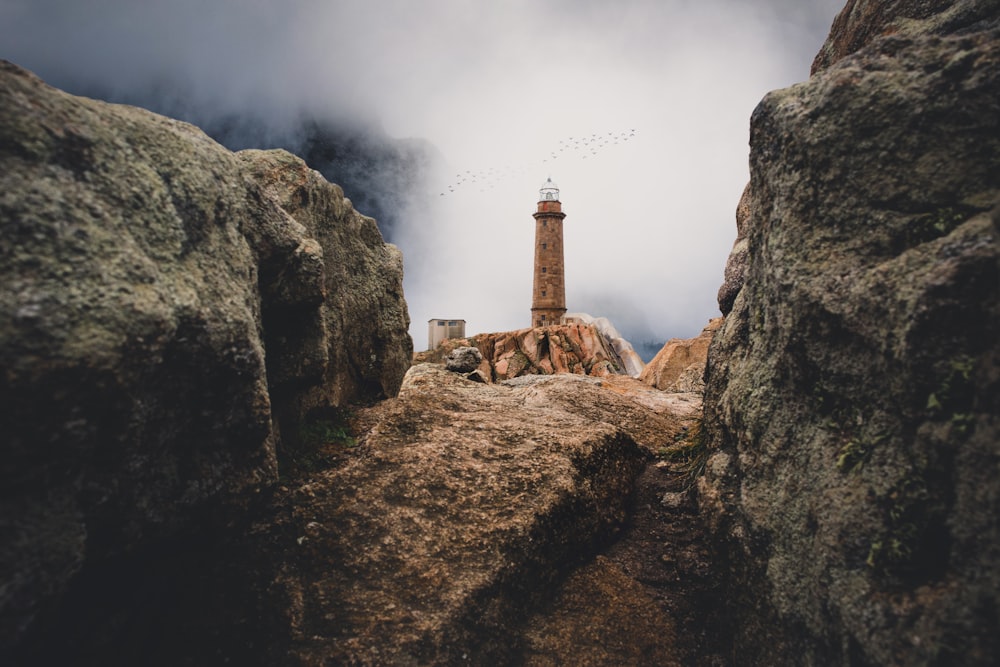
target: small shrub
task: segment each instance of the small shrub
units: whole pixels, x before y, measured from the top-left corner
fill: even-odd
[[[709,451],[706,438],[700,420],[676,435],[673,444],[661,446],[656,454],[661,458],[673,464],[673,469],[684,474],[688,480],[685,486],[689,487],[694,484],[696,479],[703,474],[709,457]]]

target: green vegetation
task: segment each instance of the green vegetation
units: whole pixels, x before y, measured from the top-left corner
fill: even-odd
[[[336,449],[353,448],[359,444],[350,426],[351,412],[344,410],[324,411],[321,416],[311,416],[302,423],[292,438],[283,438],[283,446],[279,452],[279,464],[282,479],[298,473],[316,471],[328,467],[337,457]]]
[[[356,438],[352,435],[347,422],[349,415],[339,411],[333,418],[323,418],[307,421],[300,426],[299,439],[300,447],[304,449],[314,449],[326,444],[334,444],[349,447],[357,446]]]
[[[975,367],[973,359],[967,356],[961,356],[950,361],[945,376],[937,390],[929,394],[924,408],[932,419],[947,420],[951,421],[959,435],[966,435],[971,431],[975,420],[972,408],[974,397],[974,388],[972,380],[972,373]]]
[[[887,516],[888,520],[886,532],[872,543],[866,561],[869,567],[881,574],[898,574],[906,569],[915,553],[923,526],[926,522],[926,506],[928,499],[926,485],[916,477],[907,477],[888,496]]]
[[[946,235],[952,231],[975,214],[976,209],[969,207],[956,207],[950,206],[941,208],[931,213],[915,219],[905,228],[903,241],[906,247],[912,247]]]
[[[883,432],[869,438],[856,437],[849,440],[841,449],[838,455],[836,463],[838,470],[844,473],[849,473],[859,469],[869,460],[873,451],[888,439],[889,435]]]
[[[703,474],[709,457],[709,451],[706,437],[703,431],[701,421],[697,420],[691,426],[684,429],[676,435],[672,444],[661,446],[656,454],[661,458],[673,464],[673,469],[684,474],[687,479],[686,487],[694,484],[697,478]]]

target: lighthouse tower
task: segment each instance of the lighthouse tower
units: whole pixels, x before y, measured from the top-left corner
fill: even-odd
[[[566,311],[563,248],[563,220],[565,215],[561,210],[558,187],[549,178],[541,189],[537,209],[533,216],[536,220],[535,231],[534,275],[531,313],[532,327],[537,327],[558,324]]]

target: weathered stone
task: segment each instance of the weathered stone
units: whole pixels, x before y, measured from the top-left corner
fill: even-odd
[[[620,360],[625,374],[631,377],[639,377],[644,367],[644,363],[629,341],[625,339],[608,318],[604,317],[594,317],[586,313],[568,313],[563,318],[563,323],[593,324],[604,337]]]
[[[477,348],[469,346],[463,346],[455,349],[448,353],[444,360],[446,369],[453,372],[464,373],[470,373],[478,368],[483,359],[482,355]]]
[[[830,34],[814,60],[811,69],[812,74],[818,73],[844,57],[857,52],[870,43],[882,37],[896,35],[956,34],[981,21],[988,21],[995,18],[996,4],[990,0],[982,0],[958,2],[951,0],[849,0],[834,21]]]
[[[714,453],[699,490],[729,564],[731,615],[738,620],[736,651],[746,664],[988,664],[1000,652],[994,610],[1000,606],[1000,486],[995,475],[1000,458],[1000,208],[1000,19],[995,2],[850,2],[830,37],[837,45],[808,82],[766,95],[751,121],[751,219],[747,234],[746,280],[710,349],[704,423]],[[880,25],[849,38],[836,35],[863,8],[861,16],[880,15]],[[982,19],[950,34],[941,27],[972,14]]]
[[[724,281],[717,294],[717,299],[720,311],[725,316],[730,312],[737,296],[744,284],[747,264],[748,260],[746,236],[751,222],[751,199],[750,184],[748,183],[744,190],[736,211],[737,237],[727,261],[724,273]]]
[[[571,375],[549,376],[523,386],[479,385],[428,363],[411,368],[398,397],[374,408],[374,425],[356,457],[344,467],[317,474],[308,484],[290,490],[280,505],[287,507],[252,531],[258,541],[247,547],[256,553],[272,551],[281,571],[264,585],[273,601],[264,606],[276,610],[272,631],[285,636],[288,644],[270,647],[276,654],[262,661],[301,664],[514,664],[521,648],[511,638],[525,610],[540,601],[568,564],[578,561],[617,530],[625,515],[626,498],[648,455],[632,435],[651,444],[672,429],[664,418],[585,378]]]
[[[459,347],[474,346],[481,352],[483,358],[479,368],[480,373],[493,381],[501,381],[525,375],[567,373],[601,377],[625,374],[625,365],[609,342],[593,324],[565,324],[506,332],[479,334],[470,338],[447,341],[436,351],[416,355],[417,361],[435,362]]]
[[[523,663],[526,667],[555,667],[561,665],[597,666],[602,665],[656,665],[662,667],[678,667],[683,663],[679,656],[676,621],[658,610],[656,600],[635,579],[606,557],[598,556],[593,563],[573,573],[555,601],[555,613],[534,617],[526,629],[527,656]],[[641,644],[637,638],[647,640]]]
[[[231,154],[194,127],[127,106],[112,105],[64,94],[10,63],[0,62],[0,369],[0,448],[2,452],[0,513],[0,663],[38,617],[57,618],[61,601],[81,573],[114,581],[115,568],[144,546],[163,543],[221,502],[244,506],[261,486],[276,480],[276,426],[294,434],[305,410],[395,392],[410,355],[398,252],[383,245],[373,222],[354,212],[340,190],[311,173],[301,161],[283,152]],[[50,641],[38,630],[37,642]]]
[[[339,186],[330,184],[300,159],[284,151],[245,150],[235,154],[246,177],[249,195],[276,203],[281,213],[302,238],[280,264],[273,266],[274,242],[268,237],[270,225],[247,226],[246,236],[261,257],[263,335],[268,353],[268,383],[279,421],[299,422],[310,413],[360,400],[371,400],[395,395],[412,358],[412,343],[407,332],[409,319],[402,287],[402,255],[397,248],[384,242],[374,220],[355,211]],[[299,283],[310,286],[312,297],[305,299],[295,294]],[[295,439],[295,432],[283,433],[284,439]]]
[[[708,323],[699,336],[691,339],[671,339],[646,366],[639,378],[642,382],[666,392],[702,392],[704,388],[704,372],[710,344],[715,333],[722,325],[723,318],[715,318]]]

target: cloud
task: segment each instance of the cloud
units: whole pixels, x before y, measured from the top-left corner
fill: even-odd
[[[266,120],[271,133],[292,132],[304,111],[318,117],[362,119],[396,137],[423,137],[437,148],[441,157],[413,179],[421,188],[391,233],[406,257],[406,290],[416,348],[425,346],[425,322],[432,317],[465,318],[470,333],[523,327],[529,325],[534,212],[538,188],[549,175],[560,185],[564,211],[568,309],[610,316],[628,338],[694,336],[717,311],[715,295],[735,232],[734,211],[747,177],[748,125],[751,111],[766,91],[802,80],[842,1],[626,0],[620,2],[555,0],[472,3],[460,0],[216,1],[176,0],[170,3],[137,3],[120,0],[7,0],[0,10],[0,54],[36,72],[52,84],[75,92],[96,91],[111,99],[141,101],[158,110],[208,125],[230,115],[251,114]],[[557,150],[567,138],[634,130],[636,137],[589,154]],[[503,176],[442,195],[460,174],[491,170]]]

